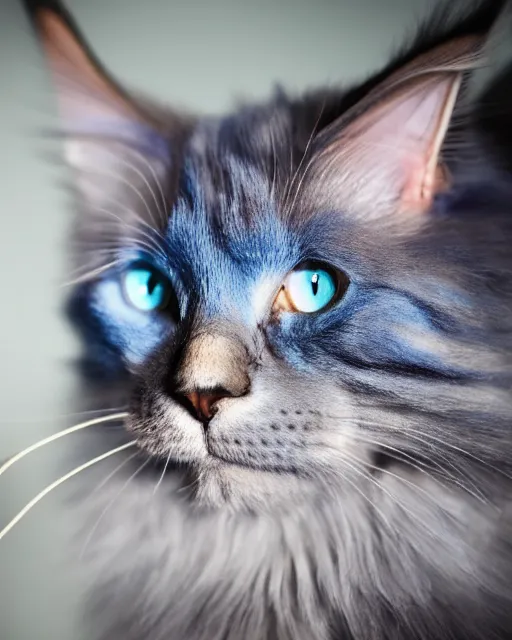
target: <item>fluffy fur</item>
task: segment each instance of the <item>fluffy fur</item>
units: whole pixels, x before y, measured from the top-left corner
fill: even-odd
[[[485,119],[485,100],[504,82],[500,77],[478,103],[464,99],[473,68],[471,55],[450,58],[451,69],[464,64],[464,85],[442,151],[451,181],[420,214],[398,210],[397,197],[388,196],[396,173],[382,178],[400,141],[383,156],[377,144],[361,155],[366,136],[395,88],[389,79],[430,51],[461,36],[487,34],[505,2],[485,2],[463,15],[437,14],[384,70],[352,90],[314,93],[296,100],[280,93],[268,104],[245,107],[221,119],[198,119],[157,108],[124,94],[108,95],[106,128],[63,107],[67,151],[80,204],[78,265],[85,270],[69,304],[70,315],[84,339],[83,380],[96,408],[128,402],[127,432],[137,440],[141,455],[161,462],[158,470],[131,459],[88,503],[86,532],[95,527],[85,555],[92,577],[92,633],[110,640],[512,640],[512,428],[512,285],[512,182],[507,165],[510,149]],[[323,315],[273,314],[271,301],[287,273],[304,259],[323,261],[346,274],[351,282],[342,301]],[[124,303],[118,279],[133,257],[149,260],[174,281],[175,304],[165,315],[141,315]],[[195,390],[221,386],[229,391],[205,430],[183,397]],[[53,2],[31,6],[38,25],[49,10],[74,32],[69,16]],[[95,87],[84,84],[93,107],[100,101]],[[510,113],[502,112],[501,126],[510,126]],[[166,476],[155,493],[160,472]]]

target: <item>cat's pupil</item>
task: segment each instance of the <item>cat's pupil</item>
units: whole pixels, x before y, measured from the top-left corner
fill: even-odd
[[[319,285],[319,275],[317,273],[313,274],[311,281],[313,294],[313,295],[317,296]]]
[[[154,290],[158,283],[158,281],[155,275],[156,274],[151,274],[150,278],[148,280],[147,285],[148,295],[152,295]]]

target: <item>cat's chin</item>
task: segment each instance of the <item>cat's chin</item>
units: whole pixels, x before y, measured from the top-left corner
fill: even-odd
[[[191,473],[195,476],[193,496],[195,500],[203,506],[218,508],[229,508],[235,510],[246,510],[262,512],[275,510],[276,508],[285,509],[292,503],[296,505],[298,501],[307,501],[312,499],[317,490],[309,478],[308,482],[296,474],[262,470],[232,463],[210,456],[199,468],[195,468]]]

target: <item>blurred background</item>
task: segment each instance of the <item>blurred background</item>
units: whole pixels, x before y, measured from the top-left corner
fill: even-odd
[[[119,80],[166,101],[210,113],[224,112],[236,99],[265,98],[277,82],[294,91],[325,84],[355,81],[382,64],[420,17],[433,6],[433,0],[189,0],[68,0],[67,4],[99,57]],[[77,347],[59,312],[66,289],[66,231],[72,217],[60,185],[65,170],[49,160],[56,147],[40,134],[56,124],[53,98],[43,62],[19,0],[0,0],[0,323],[0,460],[81,418],[73,415],[72,400],[75,389],[71,363]],[[72,566],[64,564],[61,553],[71,518],[57,498],[48,496],[0,542],[0,640],[86,640],[79,619],[80,588]],[[54,478],[65,449],[56,444],[31,455],[0,478],[0,529],[24,504]]]

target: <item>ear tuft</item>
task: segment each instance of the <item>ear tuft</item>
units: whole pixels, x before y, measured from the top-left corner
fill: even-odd
[[[442,157],[442,150],[462,88],[466,86],[466,82],[485,62],[486,44],[495,25],[489,22],[484,30],[474,21],[468,20],[464,23],[475,30],[436,45],[432,50],[423,50],[399,68],[395,68],[375,86],[354,106],[318,135],[311,146],[308,173],[304,182],[311,205],[353,212],[370,217],[402,212],[413,214],[430,210],[435,194],[450,187],[450,177]]]

